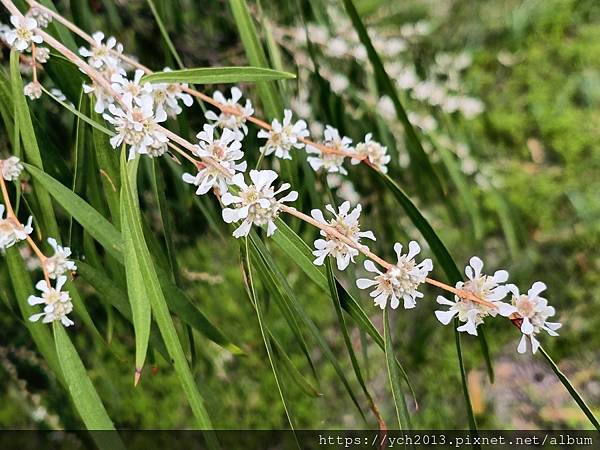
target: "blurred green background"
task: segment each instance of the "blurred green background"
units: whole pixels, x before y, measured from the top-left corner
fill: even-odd
[[[600,255],[600,3],[593,0],[527,0],[523,1],[415,0],[404,2],[361,0],[355,2],[369,30],[381,42],[388,73],[401,73],[410,67],[422,80],[443,64],[439,54],[469,54],[471,61],[459,74],[456,90],[483,103],[483,111],[471,118],[416,99],[406,91],[400,91],[407,110],[436,122],[435,128],[423,132],[423,140],[444,183],[445,197],[438,196],[424,176],[409,167],[397,122],[386,116],[386,102],[374,91],[372,74],[343,44],[330,39],[344,35],[344,9],[335,2],[307,1],[249,2],[273,64],[299,74],[298,82],[286,82],[284,103],[292,106],[318,131],[319,123],[332,123],[358,143],[368,131],[387,144],[394,159],[389,173],[411,196],[439,234],[461,268],[472,254],[482,257],[490,271],[505,267],[522,290],[541,279],[549,286],[547,296],[563,326],[559,338],[542,337],[542,342],[596,412],[600,415]],[[217,428],[253,429],[286,428],[287,422],[240,271],[239,244],[220,221],[214,227],[205,217],[217,211],[212,200],[195,200],[191,189],[171,182],[166,191],[175,221],[175,239],[183,286],[197,304],[247,355],[234,356],[194,332],[193,351],[188,348],[195,375]],[[490,384],[477,339],[462,340],[474,408],[481,428],[588,428],[589,423],[541,357],[516,354],[519,333],[507,322],[495,320],[486,329],[495,371],[495,382]],[[69,331],[111,416],[119,427],[165,429],[190,427],[190,413],[174,373],[159,355],[151,360],[137,389],[132,386],[133,334],[128,324],[103,304],[100,296],[82,281],[78,281],[99,328],[111,344],[99,343],[81,324]],[[392,312],[395,348],[415,387],[418,409],[408,397],[414,428],[466,428],[468,424],[464,409],[452,329],[440,325],[433,314],[437,292],[429,288],[416,310]],[[7,428],[78,428],[82,426],[67,396],[37,356],[26,329],[3,301],[0,321],[0,426]],[[330,365],[312,340],[306,338],[319,375],[316,381],[286,322],[261,284],[258,295],[265,301],[267,320],[299,370],[316,385],[322,397],[309,397],[285,376],[284,387],[298,428],[360,428],[376,425],[371,414],[364,423]],[[185,66],[246,65],[247,61],[227,1],[154,0]],[[176,65],[163,42],[146,1],[56,1],[58,8],[89,33],[101,29],[123,41],[126,51],[153,69]],[[365,210],[362,225],[380,238],[374,249],[390,258],[393,242],[421,238],[392,198],[359,166],[349,166],[351,186],[329,180],[338,200],[358,194]],[[324,335],[359,393],[331,301],[289,260],[272,247],[298,299]],[[369,387],[384,417],[391,422],[394,414],[383,353],[352,324],[351,335]],[[32,106],[38,118],[59,118],[47,135],[68,167],[72,164],[71,117],[46,98]],[[357,292],[349,272],[346,285],[381,330],[381,312],[373,306],[366,292]],[[148,192],[144,199],[148,218],[161,232],[154,199]],[[199,107],[186,113],[192,130],[200,130],[203,119]],[[4,264],[0,258],[0,293],[4,301],[10,296]],[[246,152],[256,159],[257,143],[254,130],[245,142]],[[319,203],[305,192],[303,211]],[[256,89],[246,85],[243,92],[258,104]],[[6,133],[0,130],[0,153],[8,148]],[[299,228],[307,242],[312,242],[315,231]],[[194,136],[183,121],[171,125]],[[400,53],[392,48],[395,39],[405,42]],[[302,37],[305,24],[309,31],[310,47]],[[409,27],[421,23],[424,33],[412,32]],[[318,177],[316,193],[327,199]]]

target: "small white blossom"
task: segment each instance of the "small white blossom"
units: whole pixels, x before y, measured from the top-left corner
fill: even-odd
[[[508,289],[512,294],[512,302],[522,320],[520,327],[521,332],[523,333],[517,349],[519,353],[525,353],[527,349],[527,340],[529,340],[532,353],[536,352],[540,345],[535,336],[543,330],[552,336],[558,336],[557,330],[562,326],[560,323],[547,321],[548,318],[555,315],[555,309],[548,305],[548,300],[538,295],[547,288],[544,283],[538,281],[533,284],[526,294],[520,294],[519,289],[514,285],[508,285]]]
[[[118,43],[114,37],[109,37],[105,44],[103,41],[105,37],[104,33],[98,31],[92,35],[95,44],[89,49],[82,47],[79,50],[80,55],[88,59],[88,63],[95,69],[100,69],[106,66],[114,66],[119,64],[119,59],[118,54],[121,54],[123,50],[122,44]],[[115,51],[118,55],[114,54]]]
[[[123,144],[130,146],[129,151],[129,160],[135,159],[137,154],[147,154],[150,147],[158,147],[168,142],[167,136],[159,129],[158,124],[165,121],[167,118],[166,113],[162,110],[157,111],[156,114],[153,110],[153,102],[151,97],[145,95],[141,102],[141,106],[133,106],[131,97],[127,103],[127,110],[125,111],[114,104],[109,104],[109,110],[111,114],[104,114],[103,117],[116,128],[117,134],[110,139],[111,145],[116,148]]]
[[[388,298],[391,298],[390,305],[392,309],[397,309],[402,298],[404,309],[415,308],[417,298],[422,298],[423,294],[417,290],[419,285],[423,283],[428,274],[432,270],[433,266],[431,259],[426,259],[417,264],[414,258],[421,250],[419,244],[412,240],[409,244],[409,253],[402,255],[402,245],[397,243],[393,246],[397,256],[397,264],[390,268],[384,273],[378,270],[374,263],[370,260],[364,261],[364,266],[367,271],[378,274],[372,279],[361,278],[356,281],[357,288],[366,289],[377,286],[370,294],[376,305],[383,309],[387,306]]]
[[[19,158],[15,156],[12,156],[4,160],[0,160],[0,164],[1,174],[3,178],[7,181],[16,181],[19,177],[24,168],[24,167]]]
[[[247,167],[247,162],[237,162],[245,156],[242,150],[241,134],[233,131],[227,128],[223,129],[220,139],[215,139],[213,126],[205,124],[203,130],[196,135],[199,140],[199,144],[195,154],[201,158],[209,158],[223,168],[227,173],[226,175],[220,170],[212,165],[208,164],[201,168],[195,176],[188,173],[183,174],[182,178],[184,182],[198,186],[196,193],[198,195],[206,194],[211,188],[219,188],[221,195],[228,191],[228,186],[232,181],[233,176],[238,172],[244,172]]]
[[[26,225],[22,225],[11,218],[4,218],[5,205],[0,204],[0,249],[5,250],[18,242],[26,239],[28,235],[32,233],[33,230],[32,225],[32,217],[30,216]]]
[[[489,306],[467,299],[456,296],[454,303],[442,296],[437,296],[437,303],[451,307],[446,311],[435,311],[436,316],[440,322],[446,325],[456,316],[465,324],[458,327],[457,331],[465,331],[472,335],[477,335],[477,326],[483,323],[484,318],[488,316],[494,317],[498,314],[507,318],[518,310],[515,307],[501,301],[508,294],[508,286],[501,284],[506,282],[509,274],[504,270],[498,270],[491,276],[482,274],[483,263],[479,257],[472,257],[465,269],[468,281],[456,283],[456,288],[472,293],[481,299],[490,302],[494,306]]]
[[[52,20],[52,16],[47,12],[35,7],[33,7],[28,11],[27,16],[31,17],[36,20],[38,26],[43,28],[47,27]]]
[[[67,280],[67,276],[61,276],[57,279],[55,289],[44,280],[39,281],[36,285],[36,289],[42,292],[41,297],[37,297],[33,295],[29,296],[28,301],[29,305],[33,306],[38,305],[45,305],[42,313],[38,313],[30,316],[29,320],[35,322],[43,317],[42,323],[50,323],[55,321],[59,321],[66,327],[73,325],[74,323],[67,315],[73,311],[73,305],[68,291],[61,291]]]
[[[4,37],[7,43],[17,51],[22,52],[28,49],[32,43],[36,44],[40,44],[43,42],[43,38],[34,32],[38,25],[35,19],[28,17],[18,17],[12,14],[10,21],[14,28],[11,29],[6,32]]]
[[[37,47],[35,51],[35,60],[41,64],[45,64],[49,59],[50,55],[50,51],[48,48],[44,47]]]
[[[48,242],[55,252],[53,256],[46,259],[44,264],[50,278],[54,280],[68,271],[76,271],[77,268],[74,262],[68,259],[71,254],[70,248],[60,246],[54,238],[48,238]]]
[[[324,153],[320,150],[310,145],[306,145],[306,152],[313,154],[317,154],[320,156],[313,156],[306,158],[313,170],[317,171],[322,167],[329,173],[333,173],[338,172],[346,176],[347,172],[343,165],[345,154],[331,153]],[[324,133],[324,144],[328,147],[338,152],[350,153],[354,150],[351,146],[352,140],[347,137],[340,137],[338,130],[327,124]]]
[[[152,94],[156,110],[157,109],[164,109],[168,116],[175,117],[183,111],[179,103],[179,99],[183,102],[185,106],[189,107],[193,105],[193,100],[192,96],[184,92],[182,88],[187,88],[188,84],[175,84],[161,83],[152,85]],[[172,70],[166,67],[163,71],[167,72]]]
[[[67,102],[68,99],[67,98],[63,92],[60,89],[56,88],[52,88],[51,87],[50,92],[54,97],[63,102]]]
[[[383,173],[387,173],[387,164],[391,161],[391,156],[387,152],[387,147],[383,146],[379,143],[371,139],[373,134],[369,133],[365,137],[365,141],[356,145],[355,151],[358,155],[366,157],[366,158],[370,164]],[[351,163],[355,165],[361,162],[362,159],[352,158]]]
[[[299,140],[302,138],[306,138],[309,134],[305,120],[299,120],[292,125],[292,111],[285,108],[283,122],[281,123],[276,119],[272,120],[271,130],[260,130],[258,134],[258,138],[266,138],[267,142],[260,149],[261,153],[267,156],[274,153],[277,158],[286,159],[291,159],[290,151],[293,147],[300,149],[304,147],[304,143]]]
[[[36,100],[40,98],[42,95],[42,89],[40,83],[35,81],[29,83],[24,86],[24,94],[32,100]]]
[[[362,208],[360,203],[350,212],[350,202],[346,201],[339,208],[338,212],[330,205],[326,205],[326,210],[330,212],[334,217],[328,221],[324,218],[323,212],[315,208],[311,212],[311,216],[316,220],[324,224],[332,227],[354,244],[353,246],[321,230],[320,235],[326,239],[317,239],[314,243],[316,250],[312,253],[316,257],[314,264],[322,266],[327,255],[336,258],[337,266],[340,271],[346,269],[350,262],[354,262],[354,257],[358,255],[359,251],[354,246],[361,246],[360,242],[361,238],[376,240],[374,234],[370,231],[360,232],[359,219]]]
[[[280,199],[275,198],[278,194],[290,188],[290,183],[285,183],[277,190],[273,189],[272,184],[278,176],[276,172],[269,170],[250,170],[250,178],[253,184],[247,185],[244,180],[243,174],[237,174],[232,178],[232,183],[241,189],[236,196],[228,192],[222,196],[222,201],[225,206],[234,204],[235,208],[223,208],[222,217],[227,224],[243,220],[240,226],[234,231],[233,236],[237,238],[248,235],[252,225],[267,227],[267,236],[271,236],[277,228],[274,221],[279,214],[282,203],[296,200],[299,194],[295,191],[291,191]]]
[[[206,119],[212,121],[220,128],[228,128],[234,131],[241,130],[245,136],[248,134],[248,129],[245,123],[248,117],[252,115],[254,112],[251,102],[247,99],[244,106],[238,103],[242,96],[241,90],[235,86],[231,90],[231,98],[227,100],[220,91],[215,91],[212,98],[226,107],[234,109],[238,114],[231,114],[226,112],[222,112],[218,115],[213,111],[207,111],[205,114]]]
[[[141,79],[144,75],[144,71],[140,69],[135,71],[133,80],[130,80],[121,73],[116,73],[111,77],[112,89],[121,96],[123,100],[127,103],[131,102],[137,106],[141,106],[148,103],[146,97],[152,98],[151,96],[153,89],[152,84],[148,82],[141,84]]]

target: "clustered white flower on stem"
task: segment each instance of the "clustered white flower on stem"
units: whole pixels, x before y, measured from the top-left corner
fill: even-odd
[[[233,131],[227,128],[224,129],[220,138],[215,139],[215,130],[213,126],[205,124],[203,131],[199,132],[196,137],[200,140],[195,154],[201,158],[210,158],[219,165],[205,165],[198,169],[196,176],[188,173],[183,174],[182,178],[184,182],[198,186],[196,193],[198,195],[206,194],[212,188],[217,188],[221,195],[228,191],[228,185],[233,182],[231,178],[239,172],[245,172],[247,167],[246,161],[239,161],[244,157],[241,140],[242,136],[241,133]]]
[[[300,139],[308,137],[309,133],[307,129],[307,123],[303,120],[299,120],[292,125],[292,111],[285,108],[283,122],[281,123],[276,119],[273,120],[270,131],[261,129],[258,134],[258,138],[266,138],[267,142],[259,150],[266,156],[274,153],[275,157],[282,159],[292,159],[290,152],[292,148],[302,149],[305,145]]]
[[[221,111],[219,115],[210,110],[205,113],[206,119],[215,123],[220,128],[228,128],[234,131],[242,131],[244,135],[248,135],[248,128],[246,124],[246,119],[254,113],[251,101],[247,98],[243,107],[239,102],[242,96],[241,90],[234,86],[231,90],[231,98],[227,99],[219,90],[215,91],[213,95],[213,99],[222,105],[234,111],[236,114],[225,111]]]
[[[7,181],[16,181],[19,177],[24,168],[24,167],[19,158],[15,156],[10,157],[1,161],[1,166],[0,171],[3,178]]]
[[[361,252],[366,255],[365,270],[376,274],[373,279],[359,278],[356,282],[360,289],[374,288],[370,294],[378,307],[397,309],[402,299],[404,309],[414,308],[423,295],[419,290],[421,284],[429,283],[455,293],[454,302],[438,295],[437,302],[450,308],[435,312],[441,323],[448,324],[455,316],[461,324],[457,329],[475,335],[486,317],[506,316],[518,324],[523,334],[517,350],[523,353],[528,343],[534,353],[539,346],[536,336],[543,330],[554,337],[561,324],[547,321],[556,312],[540,294],[547,286],[537,281],[524,296],[515,285],[505,285],[509,274],[502,269],[490,276],[482,273],[483,261],[473,256],[465,270],[468,280],[457,283],[455,289],[427,277],[433,267],[430,259],[415,262],[421,248],[416,241],[410,241],[408,253],[402,255],[402,244],[394,244],[398,262],[391,265],[370,252],[360,239],[376,240],[372,231],[360,231],[361,204],[352,209],[348,200],[336,210],[329,204],[325,208],[334,216],[327,221],[322,212],[316,209],[310,212],[323,238],[315,240],[315,264],[322,265],[328,256],[335,258],[339,270],[345,270]],[[292,191],[280,198],[276,196],[292,187],[284,182],[277,191],[272,185],[279,175],[271,170],[251,170],[249,184],[243,179],[246,166],[241,141],[248,132],[247,122],[254,112],[250,100],[241,105],[242,92],[233,86],[229,100],[218,90],[212,96],[221,113],[209,111],[204,116],[216,126],[207,125],[198,135],[199,145],[192,151],[196,156],[211,163],[195,162],[199,172],[195,175],[183,174],[183,181],[198,186],[197,194],[202,195],[214,187],[224,206],[222,216],[226,223],[242,222],[233,234],[237,238],[248,235],[252,226],[266,227],[268,237],[276,231],[275,220],[283,209],[306,220],[310,218],[283,204],[298,199],[297,191]],[[111,36],[104,44],[104,34],[99,32],[87,38],[93,42],[91,49],[81,48],[79,53],[88,59],[89,66],[101,72],[104,83],[92,76],[92,85],[84,85],[84,92],[96,96],[96,109],[118,132],[110,141],[115,148],[123,144],[129,146],[129,158],[133,160],[139,153],[157,157],[167,151],[168,137],[159,124],[182,111],[179,102],[191,107],[192,98],[183,84],[150,84],[142,81],[144,72],[138,69],[130,80],[122,57],[123,47]],[[324,169],[328,173],[347,174],[343,164],[345,157],[350,157],[352,165],[364,161],[385,174],[390,160],[386,147],[372,140],[371,132],[354,149],[350,138],[341,136],[337,129],[326,125],[324,145],[310,144],[306,122],[300,120],[293,124],[291,110],[284,110],[283,121],[274,120],[270,127],[264,123],[257,137],[268,139],[260,152],[283,159],[291,159],[291,149],[307,147],[308,161],[314,170]],[[74,323],[66,316],[74,309],[69,294],[63,290],[67,272],[76,270],[76,265],[68,258],[72,252],[50,237],[49,242],[55,253],[50,257],[40,256],[37,247],[29,241],[41,261],[45,278],[35,286],[43,293],[41,297],[29,296],[29,305],[45,304],[43,312],[31,316],[30,320],[59,321],[66,327]],[[10,17],[15,28],[3,31],[3,39],[22,52],[42,40],[35,32],[38,25],[32,17],[40,18],[39,25],[46,25],[49,19],[40,12],[31,11],[28,18]],[[0,203],[0,249],[8,248],[32,234],[31,219],[23,226],[14,216],[3,217],[5,208]],[[461,109],[462,103],[444,97],[437,84],[427,81],[406,86],[413,89],[413,96],[422,96],[432,103],[443,104],[444,109]],[[15,157],[2,161],[2,183],[17,180],[23,167]],[[441,67],[452,63],[455,74],[470,62],[440,58],[436,63]],[[329,46],[339,56],[348,50],[343,40],[338,40]],[[33,57],[41,62],[47,60],[48,52],[46,48]],[[38,96],[37,86],[27,85],[26,90],[31,97]],[[392,52],[405,50],[405,42],[398,39]],[[502,301],[510,292],[512,296],[512,305]],[[215,139],[215,126],[222,131],[220,138]],[[474,104],[467,108],[476,113],[479,106]],[[408,40],[409,31],[402,30],[403,36]],[[50,284],[50,279],[57,279],[54,289]],[[378,269],[375,263],[385,267],[385,272]],[[364,51],[354,55],[364,58]]]
[[[542,282],[537,281],[533,284],[526,294],[520,294],[519,289],[514,284],[508,285],[508,289],[512,296],[512,302],[520,318],[520,329],[523,334],[517,349],[519,353],[526,353],[528,340],[533,354],[537,351],[540,345],[536,337],[542,330],[547,332],[550,336],[558,336],[557,330],[562,326],[559,322],[550,322],[546,319],[555,315],[555,309],[548,305],[547,299],[540,297],[540,293],[546,290],[546,285]]]
[[[416,299],[425,296],[417,290],[421,284],[425,282],[426,277],[433,267],[431,259],[425,259],[417,264],[414,257],[421,252],[419,244],[413,240],[409,244],[409,250],[407,254],[402,255],[402,246],[399,242],[393,246],[397,256],[397,263],[389,268],[386,272],[381,272],[371,260],[366,260],[363,265],[367,271],[378,274],[372,279],[361,278],[356,281],[357,286],[361,289],[375,288],[370,294],[376,305],[383,309],[388,305],[388,298],[391,298],[390,305],[392,309],[396,309],[402,299],[405,310],[416,307]]]
[[[33,232],[32,223],[32,217],[30,216],[25,226],[18,222],[11,217],[4,217],[5,209],[4,205],[0,203],[0,250],[4,250],[11,247],[18,242],[27,239],[27,236]]]
[[[235,175],[231,182],[240,189],[236,195],[227,192],[221,197],[224,206],[234,205],[234,208],[225,207],[221,214],[226,223],[230,223],[242,221],[241,225],[234,231],[233,236],[237,238],[248,235],[252,225],[267,227],[267,236],[273,235],[277,228],[274,221],[278,216],[283,203],[295,201],[298,197],[297,191],[292,191],[278,200],[277,195],[291,188],[289,183],[282,184],[280,188],[276,190],[271,185],[279,175],[271,170],[251,170],[249,175],[252,183],[247,185],[241,173]]]
[[[465,331],[470,334],[477,335],[477,327],[482,324],[485,317],[490,316],[494,317],[498,314],[507,317],[516,312],[516,307],[501,301],[508,293],[508,287],[502,284],[508,280],[509,273],[504,270],[496,271],[493,276],[482,274],[483,262],[479,257],[472,257],[465,269],[468,281],[456,283],[456,288],[473,294],[488,303],[484,304],[457,296],[455,296],[455,301],[451,301],[442,296],[437,296],[437,303],[451,307],[446,311],[436,311],[436,315],[442,324],[448,324],[455,316],[464,324],[458,327],[458,331]]]
[[[30,237],[33,231],[31,215],[26,224],[21,224],[15,215],[9,200],[5,181],[17,181],[23,169],[23,165],[17,157],[12,156],[4,160],[0,160],[0,185],[2,196],[8,207],[6,217],[4,217],[5,205],[0,203],[0,251],[4,251],[21,241],[27,240],[31,248],[41,264],[29,265],[31,271],[42,267],[44,278],[36,284],[36,288],[42,292],[42,297],[29,296],[28,303],[32,306],[45,303],[44,312],[35,314],[30,317],[30,321],[36,321],[43,317],[43,322],[48,323],[59,320],[65,327],[75,324],[66,316],[72,311],[73,306],[68,292],[62,289],[67,280],[65,273],[75,271],[77,268],[74,262],[68,259],[71,254],[70,248],[60,246],[55,238],[48,238],[48,242],[54,250],[54,255],[47,257],[42,254],[40,249],[34,244]],[[50,286],[50,279],[57,279],[55,289]]]
[[[317,258],[313,261],[317,265],[324,265],[325,257],[330,256],[335,258],[339,270],[343,270],[347,268],[350,262],[354,262],[354,258],[359,255],[359,250],[355,247],[367,247],[361,244],[361,238],[376,240],[372,231],[360,231],[359,219],[362,208],[359,203],[351,212],[351,207],[350,202],[346,201],[339,208],[337,212],[331,205],[326,205],[325,209],[332,214],[333,218],[328,221],[324,218],[322,211],[315,209],[311,210],[311,215],[314,219],[323,224],[332,227],[347,239],[343,240],[321,229],[320,234],[326,239],[319,239],[314,242],[315,250],[312,254]]]
[[[37,283],[36,287],[41,293],[41,298],[33,295],[29,296],[28,301],[29,305],[33,306],[38,305],[44,305],[43,312],[34,314],[28,319],[34,323],[43,317],[42,323],[50,323],[55,321],[59,321],[67,328],[75,323],[66,315],[72,312],[73,306],[69,293],[62,290],[67,280],[67,276],[60,276],[56,281],[55,287],[52,287],[46,280],[42,280]]]

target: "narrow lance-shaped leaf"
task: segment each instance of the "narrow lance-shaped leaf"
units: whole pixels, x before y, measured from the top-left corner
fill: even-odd
[[[101,450],[121,449],[125,448],[115,429],[112,421],[108,415],[104,406],[97,392],[88,376],[84,366],[64,327],[58,322],[53,322],[53,328],[57,354],[68,388],[72,400],[87,429],[91,430],[106,431],[102,433],[93,433],[92,437]]]
[[[19,64],[19,53],[13,50],[10,57],[10,65],[12,89],[12,96],[16,112],[15,121],[18,121],[20,133],[26,158],[31,164],[40,169],[44,168],[32,121],[28,106],[23,91],[23,85],[20,73]],[[34,191],[37,198],[42,216],[43,228],[43,232],[48,236],[60,237],[60,235],[50,197],[44,188],[34,181]]]
[[[183,83],[206,84],[245,83],[249,83],[296,78],[294,74],[287,72],[264,68],[247,66],[249,67],[220,67],[194,68],[154,73],[144,76],[143,81],[154,83]]]
[[[248,59],[252,66],[261,67],[268,67],[268,62],[260,41],[259,36],[245,0],[228,0]],[[274,83],[272,82],[261,82],[257,84],[257,89],[268,119],[271,120],[282,115],[282,101]]]
[[[399,98],[395,85],[387,73],[379,55],[374,46],[352,0],[343,0],[344,5],[361,42],[366,48],[368,57],[374,70],[383,91],[391,98],[395,108],[397,117],[401,122],[405,130],[407,141],[407,147],[411,156],[411,164],[413,168],[418,169],[420,173],[424,171],[428,175],[427,181],[434,185],[439,194],[443,194],[442,186],[439,179],[432,166],[428,156],[425,152],[416,132],[409,120],[406,112]]]
[[[131,307],[135,336],[135,370],[134,383],[137,384],[140,378],[145,360],[148,347],[151,319],[151,309],[149,297],[141,270],[143,262],[138,259],[138,253],[136,249],[136,244],[140,237],[135,234],[141,233],[141,224],[139,203],[135,186],[137,182],[137,171],[139,158],[128,165],[125,158],[126,151],[123,149],[121,163],[121,204],[122,230],[124,238],[124,264],[126,275],[128,295]]]
[[[385,342],[385,353],[387,370],[395,408],[399,425],[401,429],[407,430],[411,429],[410,417],[408,413],[400,380],[400,376],[397,365],[395,363],[392,338],[390,329],[389,316],[389,311],[387,307],[383,313],[384,336]]]
[[[145,240],[140,222],[135,220],[131,211],[122,210],[122,214],[128,214],[128,222],[130,235],[128,239],[132,241],[144,286],[151,305],[152,314],[156,321],[178,376],[199,428],[206,430],[212,429],[212,425],[193,376],[189,367],[166,302],[158,277],[157,273]],[[122,169],[122,184],[128,189],[132,189]],[[213,435],[208,435],[212,447],[218,447]],[[122,151],[122,168],[126,165],[126,152]],[[133,177],[129,175],[131,182]]]
[[[247,278],[247,289],[252,305],[255,310],[262,339],[266,349],[267,355],[275,380],[278,391],[283,404],[288,422],[293,432],[298,449],[300,446],[295,433],[295,428],[289,410],[286,398],[283,391],[278,370],[273,358],[273,352],[271,345],[270,337],[268,336],[261,309],[260,301],[257,297],[253,278],[251,257],[249,251],[248,238],[244,238],[243,257],[245,273]]]

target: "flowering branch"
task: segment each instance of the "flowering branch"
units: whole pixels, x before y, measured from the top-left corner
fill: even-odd
[[[340,136],[337,130],[328,126],[325,130],[325,144],[319,144],[307,139],[308,133],[305,121],[291,122],[292,111],[285,110],[283,122],[275,120],[271,125],[253,116],[254,109],[248,99],[243,107],[239,102],[243,93],[236,87],[231,89],[231,98],[227,99],[218,91],[211,97],[181,84],[152,84],[142,82],[143,73],[152,73],[147,67],[124,55],[122,46],[112,37],[103,44],[104,34],[100,32],[90,36],[60,15],[33,0],[27,2],[39,13],[55,19],[87,41],[92,47],[79,50],[85,61],[43,30],[34,19],[22,15],[10,0],[0,0],[13,15],[11,21],[16,28],[12,33],[18,49],[25,51],[30,48],[35,60],[36,44],[45,42],[74,64],[91,79],[92,86],[84,85],[84,91],[96,97],[95,108],[117,131],[110,141],[114,149],[124,145],[129,147],[129,160],[143,154],[158,158],[169,146],[193,164],[198,174],[183,174],[183,181],[197,186],[197,195],[203,195],[212,189],[223,205],[222,215],[224,222],[240,224],[233,234],[236,238],[248,235],[252,226],[266,227],[268,237],[276,231],[275,219],[282,211],[319,228],[322,239],[315,240],[314,264],[321,265],[327,257],[336,258],[338,270],[344,270],[360,254],[366,255],[365,270],[376,274],[373,279],[362,278],[355,281],[360,289],[374,288],[370,295],[382,310],[389,304],[395,310],[403,299],[405,309],[413,308],[423,295],[418,289],[423,282],[454,294],[454,302],[438,295],[437,302],[450,308],[435,312],[440,322],[447,324],[456,316],[462,324],[457,330],[476,335],[478,327],[486,317],[499,315],[519,322],[523,336],[518,347],[519,352],[525,351],[528,340],[534,353],[540,345],[534,335],[543,330],[554,336],[560,324],[547,321],[555,312],[539,294],[547,287],[537,281],[526,294],[521,294],[515,285],[507,284],[508,272],[500,270],[491,275],[482,274],[483,263],[478,257],[472,257],[465,270],[468,280],[453,287],[429,277],[433,264],[429,258],[417,263],[415,258],[421,249],[415,241],[410,242],[406,254],[398,242],[394,246],[398,262],[392,264],[370,251],[361,239],[376,240],[372,231],[361,231],[359,221],[361,205],[351,209],[350,202],[344,202],[337,210],[330,204],[325,208],[333,217],[326,220],[322,211],[314,209],[309,216],[283,203],[296,201],[299,193],[291,191],[281,198],[277,196],[292,187],[284,182],[277,191],[272,185],[279,175],[271,170],[250,170],[251,183],[245,182],[244,173],[248,165],[243,161],[242,140],[248,134],[247,121],[262,128],[257,137],[267,138],[267,144],[260,149],[264,156],[274,152],[276,157],[290,159],[290,149],[306,147],[307,152],[320,154],[306,158],[313,169],[346,174],[342,164],[344,157],[351,157],[353,165],[363,161],[372,168],[384,172],[390,159],[385,147],[372,140],[370,134],[352,150],[350,138]],[[208,111],[204,116],[215,125],[206,125],[197,136],[199,144],[195,145],[160,124],[170,115],[176,115],[182,111],[179,101],[191,107],[193,95],[218,108],[221,115]],[[125,62],[137,69],[132,80],[119,62]],[[4,187],[3,191],[10,221],[14,218]],[[223,129],[220,138],[215,137],[215,126]],[[511,293],[512,304],[501,301]],[[375,263],[386,270],[381,273]],[[44,268],[47,286],[49,276]]]

